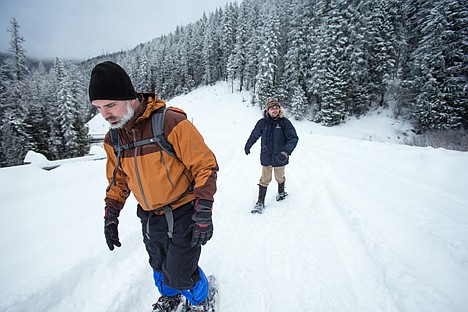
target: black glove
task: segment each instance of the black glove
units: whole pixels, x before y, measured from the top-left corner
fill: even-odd
[[[249,155],[250,153],[250,148],[246,146],[245,146],[244,150],[246,155]]]
[[[114,250],[114,245],[120,248],[121,244],[118,235],[118,226],[119,222],[118,219],[120,211],[112,207],[106,207],[105,211],[105,215],[104,232],[107,244],[110,250]]]
[[[284,163],[288,160],[289,156],[287,152],[283,151],[277,156],[277,160],[282,163]]]
[[[201,200],[197,199],[194,208],[195,212],[191,218],[196,222],[193,229],[191,245],[192,247],[204,245],[210,240],[213,234],[212,213],[212,202],[207,200]]]

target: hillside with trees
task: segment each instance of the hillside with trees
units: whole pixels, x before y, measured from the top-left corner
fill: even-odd
[[[296,119],[306,119],[327,126],[333,126],[345,122],[351,116],[360,117],[376,107],[386,107],[392,110],[397,118],[411,120],[417,133],[456,131],[456,136],[467,139],[468,113],[468,6],[465,0],[368,0],[356,1],[334,0],[302,0],[280,1],[243,0],[240,4],[232,3],[207,14],[194,23],[178,27],[171,33],[142,44],[131,50],[97,57],[78,64],[57,60],[49,72],[40,64],[35,68],[26,67],[25,55],[21,48],[22,41],[13,20],[11,52],[2,65],[0,92],[2,125],[1,129],[2,151],[15,149],[15,156],[0,155],[2,166],[20,164],[26,150],[33,149],[51,157],[72,157],[87,152],[85,123],[94,113],[88,104],[87,89],[90,72],[94,65],[103,60],[115,61],[127,69],[138,91],[155,91],[159,97],[166,100],[204,85],[211,85],[220,80],[231,82],[241,90],[250,91],[252,104],[262,106],[265,98],[275,95]]]

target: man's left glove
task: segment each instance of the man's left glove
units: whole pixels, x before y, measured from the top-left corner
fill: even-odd
[[[284,163],[288,160],[289,156],[287,152],[283,151],[277,156],[277,160],[282,163]]]
[[[213,234],[212,213],[212,202],[207,200],[203,200],[197,199],[194,206],[195,212],[191,218],[196,222],[193,229],[191,245],[192,247],[204,245],[210,240]]]
[[[118,219],[120,211],[112,207],[106,207],[105,212],[105,216],[104,231],[107,245],[111,251],[114,250],[114,245],[120,248],[121,244],[118,235],[118,226],[119,222]]]

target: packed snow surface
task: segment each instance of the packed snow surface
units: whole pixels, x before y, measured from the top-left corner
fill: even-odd
[[[256,200],[261,169],[259,161],[259,142],[253,147],[250,156],[245,156],[243,147],[262,111],[248,103],[246,93],[231,93],[230,84],[220,83],[215,86],[201,88],[167,102],[185,110],[217,157],[220,168],[214,207],[214,238],[203,248],[200,264],[206,273],[216,275],[219,286],[219,312],[322,311],[415,311],[468,311],[468,153],[440,149],[413,147],[402,144],[409,135],[408,125],[394,120],[389,111],[380,110],[337,127],[327,128],[308,121],[293,121],[299,136],[299,142],[286,169],[288,198],[281,202],[275,202],[276,182],[272,182],[268,190],[264,215],[252,215],[250,211]],[[51,162],[32,151],[27,158],[28,165],[0,169],[0,311],[17,312],[110,311],[150,311],[158,296],[142,239],[135,198],[130,197],[121,215],[119,225],[122,247],[110,252],[106,246],[103,234],[104,194],[107,185],[102,147],[94,146],[91,155],[84,158]],[[98,115],[89,123],[91,134],[102,135],[108,127]]]

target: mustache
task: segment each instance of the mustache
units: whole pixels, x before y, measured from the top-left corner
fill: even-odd
[[[120,119],[114,116],[109,116],[111,117],[106,118],[106,121],[110,122],[119,120]]]

